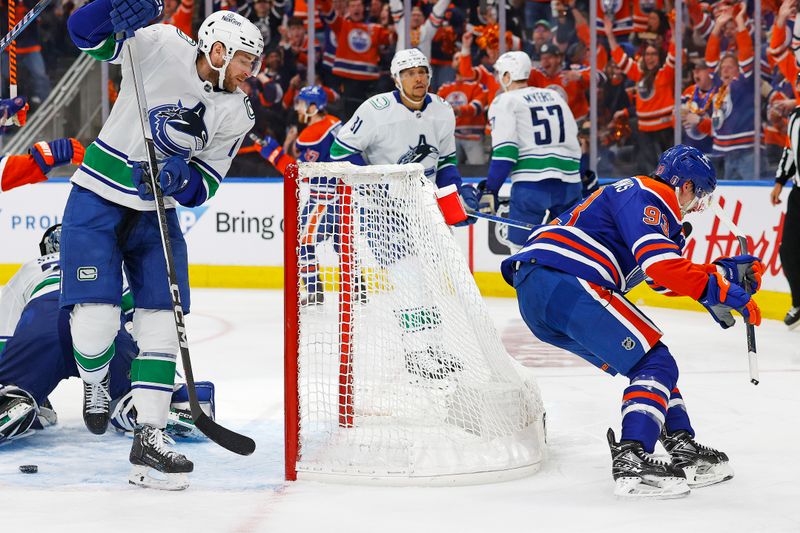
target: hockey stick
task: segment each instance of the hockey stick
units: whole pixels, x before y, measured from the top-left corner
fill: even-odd
[[[0,53],[2,53],[5,49],[33,20],[37,18],[40,13],[48,6],[51,0],[40,0],[23,18],[10,29],[6,36],[0,39]],[[9,0],[10,2],[15,0]]]
[[[158,177],[158,169],[154,143],[150,124],[148,118],[148,110],[141,71],[133,32],[128,32],[125,41],[130,62],[142,131],[147,151],[151,185],[155,198],[156,211],[166,265],[176,329],[189,397],[190,409],[195,425],[200,431],[222,447],[241,455],[251,455],[255,449],[255,442],[250,438],[232,431],[216,423],[203,412],[198,400],[192,369],[177,277],[168,230],[166,211]]]
[[[746,238],[734,222],[725,212],[717,199],[712,199],[711,205],[714,213],[720,220],[738,240],[740,248],[741,254],[748,254],[748,247]],[[748,357],[750,380],[753,385],[759,385],[759,378],[755,334],[755,330],[752,324],[746,323],[746,333],[748,352]],[[750,292],[749,282],[745,276],[744,285],[745,291]]]
[[[16,69],[17,65],[17,60],[16,41],[12,40],[8,48],[9,58],[9,96],[12,100],[17,97],[17,73]],[[16,0],[8,0],[8,18],[9,34],[16,24]]]
[[[541,226],[523,222],[483,213],[467,208],[466,211],[468,216],[475,218],[488,220],[522,229],[526,229],[533,230]]]

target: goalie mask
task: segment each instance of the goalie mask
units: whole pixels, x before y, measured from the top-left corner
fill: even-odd
[[[60,246],[61,224],[56,224],[46,230],[39,244],[40,253],[43,256],[60,252]]]
[[[419,67],[424,67],[428,74],[426,93],[430,84],[431,67],[427,58],[419,49],[412,48],[397,51],[392,59],[390,67],[390,72],[396,86],[401,93],[403,97],[415,104],[420,104],[425,100],[416,100],[404,92],[400,74],[407,69]]]
[[[210,67],[219,73],[218,88],[224,90],[224,82],[227,69],[236,52],[241,51],[255,56],[251,69],[251,76],[257,75],[260,68],[264,44],[261,34],[257,27],[247,19],[237,13],[229,11],[220,11],[213,13],[204,20],[198,31],[198,49],[203,52]],[[211,62],[210,53],[215,42],[219,42],[225,47],[224,60],[222,67],[215,67]]]
[[[36,420],[38,412],[38,406],[34,398],[26,391],[15,386],[0,386],[0,444],[26,436],[31,434],[33,425]]]

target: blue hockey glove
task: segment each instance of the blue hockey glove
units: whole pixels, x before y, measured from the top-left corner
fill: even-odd
[[[159,176],[159,183],[164,196],[172,196],[184,190],[189,183],[190,179],[190,170],[187,163],[180,156],[171,156],[165,160]],[[148,164],[145,162],[133,162],[131,178],[134,185],[140,198],[149,201],[154,200],[154,194],[151,185],[151,181]]]
[[[477,211],[478,205],[477,191],[471,184],[463,184],[459,190],[459,195],[469,210]],[[465,221],[455,224],[456,227],[461,227],[475,224],[478,220],[474,217],[468,216]]]
[[[758,257],[750,255],[735,255],[737,256],[719,258],[713,262],[728,281],[744,288],[745,280],[749,285],[749,293],[754,294],[759,290],[761,281],[765,268]]]
[[[10,118],[14,125],[21,126],[25,124],[29,107],[24,97],[18,97],[11,99],[0,99],[0,119],[3,123]]]
[[[130,31],[134,31],[145,26],[151,21],[159,16],[163,9],[163,0],[111,0],[112,9],[110,15],[113,28],[115,33]]]
[[[48,142],[39,142],[33,145],[29,151],[33,158],[44,174],[46,174],[54,167],[72,163],[79,164],[83,161],[83,156],[85,151],[83,147],[77,140],[70,138],[63,138]]]
[[[761,321],[761,312],[755,301],[740,287],[736,284],[732,284],[721,274],[717,272],[709,275],[709,280],[704,293],[698,301],[705,307],[722,328],[726,329],[734,325],[735,320],[730,312],[734,309],[738,310],[749,324],[760,325]]]
[[[491,191],[486,188],[487,180],[482,180],[478,183],[477,190],[478,201],[476,210],[482,213],[494,215],[497,209],[498,201],[497,191]]]
[[[281,145],[276,140],[270,136],[265,136],[261,144],[262,146],[259,152],[261,156],[272,164],[275,165],[284,152]]]

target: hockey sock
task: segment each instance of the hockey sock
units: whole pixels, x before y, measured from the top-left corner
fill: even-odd
[[[621,440],[639,441],[646,452],[652,454],[667,414],[670,396],[670,391],[674,388],[678,375],[677,366],[667,347],[660,340],[631,370],[627,375],[631,379],[630,384],[624,391],[622,403],[622,429]]]
[[[148,424],[163,429],[166,425],[173,389],[176,366],[176,356],[172,354],[153,352],[142,352],[131,364],[131,382],[134,403],[137,413],[137,424]]]
[[[693,438],[695,433],[691,425],[689,417],[681,394],[678,388],[674,387],[671,392],[665,423],[666,428],[669,433],[673,433],[680,430],[687,430]]]
[[[307,292],[310,294],[318,292],[323,292],[324,288],[321,277],[319,273],[319,269],[316,263],[305,265],[300,267],[300,274]]]
[[[109,365],[115,354],[115,344],[112,342],[110,346],[99,354],[91,355],[81,353],[74,344],[73,347],[73,354],[75,358],[81,379],[86,383],[99,384],[104,379],[108,372]]]

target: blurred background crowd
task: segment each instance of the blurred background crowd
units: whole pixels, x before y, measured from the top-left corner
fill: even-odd
[[[486,127],[486,111],[499,87],[492,74],[492,65],[502,50],[523,50],[531,56],[534,65],[529,84],[558,90],[569,104],[579,124],[586,169],[593,168],[601,178],[650,173],[660,151],[673,144],[677,128],[683,141],[710,154],[724,180],[772,179],[786,140],[787,118],[795,109],[799,69],[794,50],[800,45],[800,33],[793,39],[797,0],[680,1],[678,18],[672,0],[596,0],[596,21],[591,25],[589,0],[509,0],[499,4],[492,0],[411,0],[410,12],[401,0],[315,0],[313,27],[309,28],[308,0],[165,0],[163,19],[193,37],[208,9],[236,10],[259,26],[266,44],[262,70],[246,84],[257,118],[254,133],[287,142],[295,138],[299,127],[292,103],[299,88],[312,82],[323,86],[329,98],[328,112],[345,121],[366,97],[393,89],[388,66],[395,49],[416,46],[429,57],[433,68],[431,90],[451,102],[456,115],[458,156],[464,175],[485,175],[491,142]],[[17,41],[20,94],[29,96],[34,114],[78,52],[66,34],[66,18],[81,2],[56,0]],[[256,148],[245,144],[228,175],[271,175],[275,172],[258,154]],[[597,91],[596,124],[590,122],[591,63],[595,63]],[[592,165],[588,160],[591,131],[596,132],[597,159]],[[18,1],[17,20],[35,4],[35,0]],[[593,26],[598,39],[593,62],[590,41]],[[6,28],[7,0],[1,0],[3,17],[0,28]],[[108,87],[112,104],[116,88],[113,75]],[[7,74],[7,55],[3,54],[3,74]],[[676,76],[682,92],[676,95]],[[679,60],[675,41],[681,42]]]

